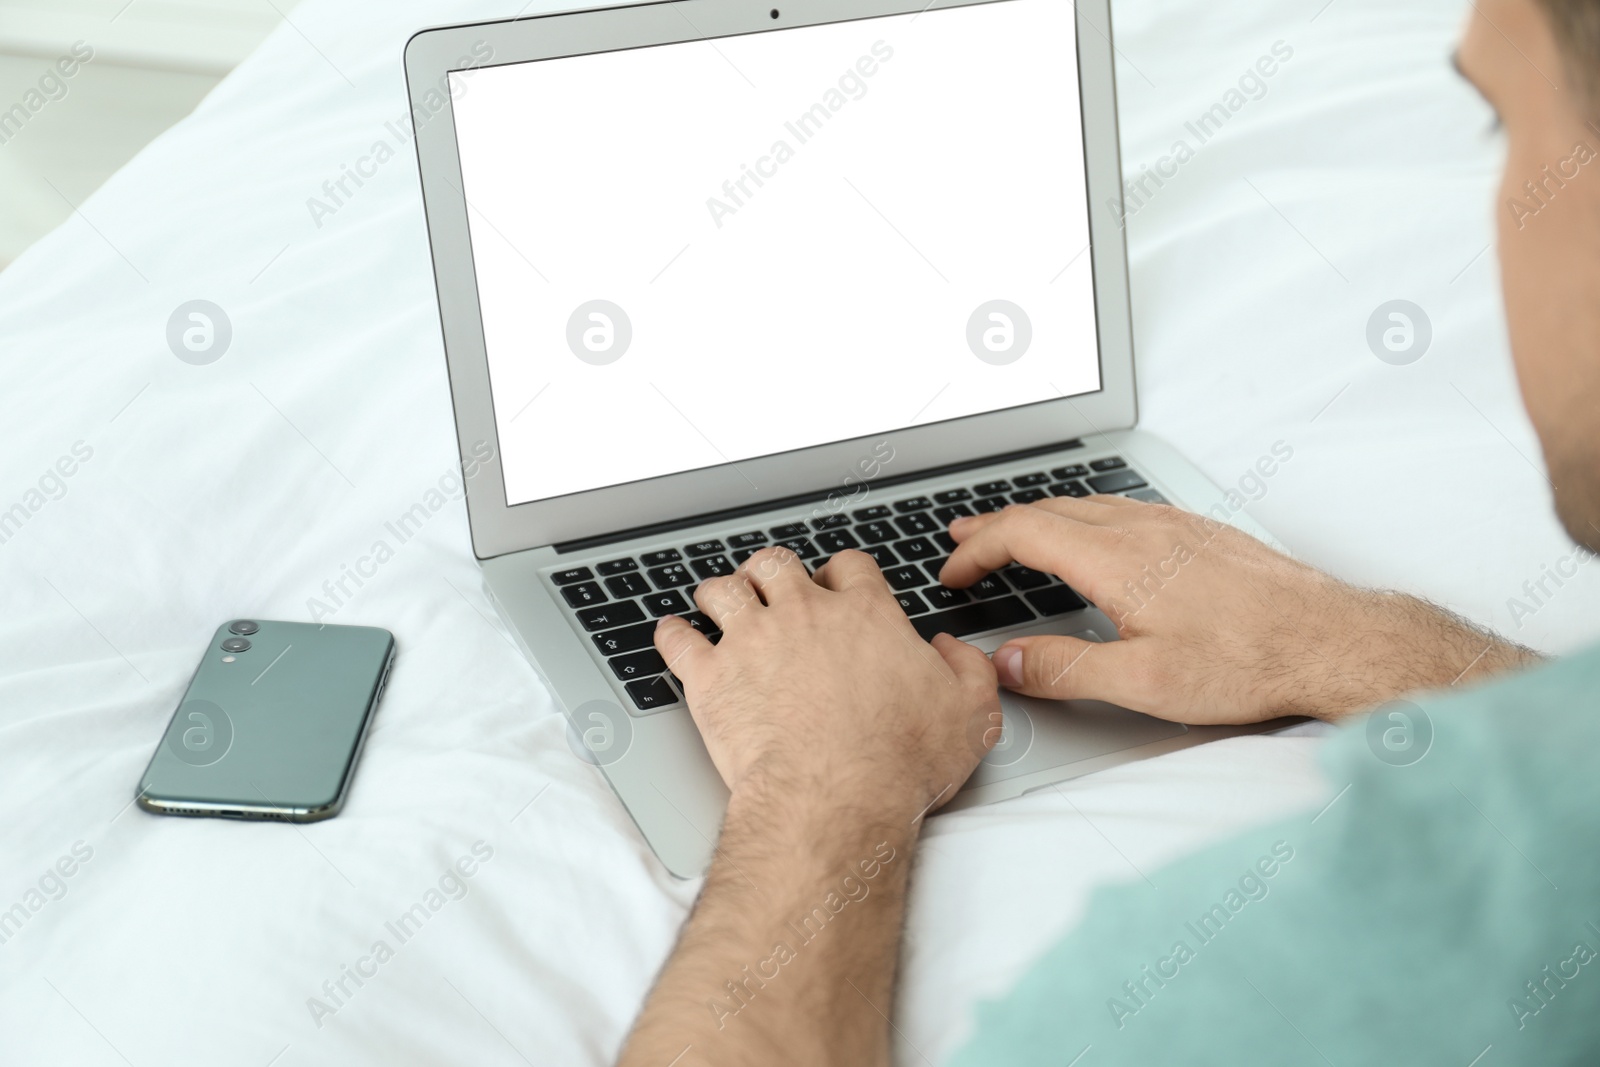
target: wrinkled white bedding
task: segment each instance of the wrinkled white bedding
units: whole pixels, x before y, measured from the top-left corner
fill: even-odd
[[[431,506],[456,457],[412,148],[394,124],[407,112],[399,57],[406,37],[421,26],[513,14],[522,0],[309,0],[192,115],[149,147],[0,277],[0,515],[0,791],[0,1059],[9,1064],[605,1063],[614,1053],[697,888],[662,871],[596,772],[572,756],[550,695],[510,641],[482,592],[459,503]],[[1444,64],[1464,3],[1128,1],[1117,14],[1127,172],[1165,171],[1129,219],[1143,423],[1190,454],[1221,484],[1237,484],[1277,441],[1294,457],[1253,493],[1252,513],[1302,557],[1351,579],[1415,590],[1544,649],[1571,649],[1600,629],[1594,573],[1529,594],[1522,587],[1567,556],[1507,361],[1489,241],[1496,147],[1484,108]],[[940,1062],[962,1039],[973,998],[1001,989],[1047,941],[1076,920],[1092,885],[1131,878],[1251,820],[1316,809],[1324,798],[1311,736],[1244,738],[1121,768],[1022,799],[934,820],[919,860],[898,1018],[901,1063]],[[398,515],[422,501],[431,518],[337,608],[333,620],[395,630],[401,655],[345,814],[311,827],[155,818],[128,805],[135,784],[207,637],[227,617],[303,618]],[[1432,320],[1432,348],[1410,367],[1380,363],[1364,341],[1369,314],[1396,297],[1417,302]],[[179,362],[164,337],[172,310],[194,298],[216,302],[232,321],[231,348],[210,366]],[[335,204],[324,187],[362,156],[374,175]],[[1221,102],[1229,119],[1203,142],[1185,125]],[[1258,82],[1240,78],[1279,42],[1293,54]],[[390,927],[419,901],[427,920]]]

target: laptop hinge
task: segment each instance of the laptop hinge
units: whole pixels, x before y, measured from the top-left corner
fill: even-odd
[[[748,505],[709,512],[683,518],[555,544],[551,547],[560,554],[587,550],[638,538],[662,535],[676,530],[758,514],[827,499],[839,490],[831,487]],[[872,482],[875,489],[959,472],[1084,447],[1080,439],[1065,441],[892,476],[880,477]]]

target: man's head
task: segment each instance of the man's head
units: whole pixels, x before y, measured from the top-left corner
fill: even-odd
[[[1600,551],[1600,290],[1600,0],[1475,0],[1458,54],[1458,67],[1496,110],[1507,137],[1506,165],[1497,205],[1499,258],[1512,351],[1525,403],[1540,440],[1555,489],[1557,511],[1572,537]]]

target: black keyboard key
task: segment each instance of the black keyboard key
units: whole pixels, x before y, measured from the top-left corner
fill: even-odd
[[[710,618],[705,613],[696,611],[681,616],[687,621],[698,631],[714,641],[720,632]]]
[[[943,506],[971,499],[972,495],[969,490],[962,488],[952,490],[942,491],[934,494],[934,502]]]
[[[638,604],[630,600],[600,605],[579,610],[576,614],[586,631],[599,631],[642,621],[645,617]]]
[[[972,599],[966,591],[946,588],[942,586],[934,586],[922,591],[922,595],[932,610],[939,611],[965,604]]]
[[[658,589],[668,589],[680,586],[695,584],[696,579],[682,563],[674,563],[654,568],[647,572],[651,580]]]
[[[810,559],[818,555],[818,549],[808,538],[801,536],[795,536],[776,543],[790,550],[802,559]]]
[[[881,521],[873,521],[857,527],[856,532],[862,540],[869,544],[878,544],[896,539],[901,535],[890,523]]]
[[[1012,485],[1006,480],[997,480],[983,483],[974,487],[974,492],[980,497],[989,497],[1010,491]]]
[[[853,516],[857,522],[870,522],[889,517],[892,511],[886,506],[878,505],[854,511]]]
[[[1041,615],[1052,616],[1084,609],[1088,604],[1066,585],[1057,585],[1046,588],[1037,589],[1025,594],[1026,598]]]
[[[894,521],[905,536],[914,536],[932,532],[940,528],[940,524],[934,521],[929,515],[922,513],[913,513],[897,517]]]
[[[594,642],[604,656],[612,656],[636,651],[653,646],[653,637],[656,627],[656,622],[648,621],[592,635]]]
[[[1146,483],[1142,477],[1132,470],[1122,470],[1089,478],[1087,482],[1096,493],[1116,493],[1131,489],[1144,487]]]
[[[594,575],[589,567],[578,567],[552,573],[551,578],[553,583],[558,586],[563,586],[592,579]]]
[[[902,559],[910,561],[924,560],[939,555],[939,550],[926,538],[918,537],[897,543],[894,547]]]
[[[729,538],[730,545],[736,549],[765,544],[768,539],[766,534],[759,530],[735,535]]]
[[[897,565],[900,561],[889,546],[880,544],[866,547],[862,550],[874,558],[881,570]]]
[[[1090,471],[1084,464],[1074,464],[1053,469],[1049,472],[1055,479],[1063,480],[1086,477]]]
[[[948,561],[947,557],[928,561],[928,562],[922,565],[930,577],[930,580],[937,584],[940,580],[940,574],[944,565]]]
[[[947,611],[922,616],[913,620],[913,625],[924,640],[931,640],[933,636],[942,632],[958,638],[991,630],[1011,627],[1027,623],[1036,617],[1022,600],[1013,595],[1002,598],[976,601]]]
[[[653,593],[643,598],[644,605],[651,615],[657,617],[685,613],[689,611],[689,605],[682,594],[674,589]]]
[[[665,672],[667,665],[661,655],[653,648],[611,659],[608,664],[618,679],[626,681],[659,675]]]
[[[915,566],[896,566],[884,570],[884,576],[891,588],[898,591],[919,588],[928,583],[921,573]]]
[[[690,557],[700,557],[725,552],[725,546],[722,541],[713,539],[699,542],[686,546],[685,550]]]
[[[638,709],[642,711],[654,710],[676,704],[679,700],[678,696],[662,677],[630,682],[625,686],[629,695]]]
[[[1115,470],[1122,468],[1126,466],[1125,460],[1120,457],[1109,457],[1092,461],[1089,465],[1093,471],[1100,472]]]
[[[1011,591],[1003,578],[998,574],[990,574],[981,579],[969,588],[968,592],[976,599],[989,599],[1007,594]]]
[[[896,593],[896,598],[905,614],[909,616],[914,616],[928,611],[928,607],[918,595],[917,593],[909,591]]]
[[[1049,480],[1049,476],[1042,472],[1036,472],[1017,476],[1012,479],[1014,485],[1020,488],[1027,488],[1045,485]]]
[[[860,544],[854,536],[847,530],[830,530],[816,535],[815,541],[822,550],[830,554],[849,549],[859,548]]]
[[[668,549],[660,551],[652,552],[642,554],[641,559],[646,567],[653,567],[677,561],[682,558],[681,553],[676,549]]]
[[[775,541],[781,542],[782,540],[806,536],[809,531],[805,523],[790,523],[771,529],[770,533]]]
[[[834,514],[811,520],[812,530],[818,531],[829,530],[849,525],[850,521],[849,517],[843,514]]]
[[[932,513],[936,521],[946,526],[957,518],[973,515],[973,511],[966,504],[957,504],[950,506],[937,508]]]
[[[608,589],[614,597],[623,598],[645,595],[651,591],[651,587],[642,575],[631,573],[627,573],[608,578],[604,581]]]
[[[975,501],[972,506],[977,513],[987,513],[1000,511],[1010,503],[1004,496],[993,496],[981,498]]]
[[[944,551],[948,553],[955,551],[957,544],[954,538],[947,532],[941,531],[932,535],[933,541]]]
[[[752,556],[764,546],[754,546],[735,550],[732,554],[733,563],[737,564],[741,564]]]
[[[564,587],[561,592],[569,605],[574,608],[579,608],[601,603],[608,599],[605,594],[595,582],[587,582],[577,585]]]
[[[1079,480],[1070,480],[1050,486],[1050,492],[1053,496],[1079,498],[1091,495],[1090,490]]]
[[[1046,498],[1047,494],[1045,490],[1034,488],[1013,493],[1011,497],[1012,501],[1019,504],[1029,504]]]
[[[1169,502],[1160,492],[1150,488],[1143,488],[1126,493],[1128,497],[1150,503],[1165,504]]]
[[[734,572],[735,566],[726,555],[717,555],[691,560],[691,566],[701,579],[709,579],[715,577],[730,575]]]
[[[1016,565],[1006,568],[1002,573],[1013,587],[1019,590],[1032,589],[1049,584],[1051,580],[1051,575],[1023,566]]]
[[[933,506],[932,501],[923,495],[895,502],[893,506],[896,512],[903,514],[916,511],[927,510]]]
[[[608,576],[637,571],[639,567],[638,563],[632,558],[623,558],[601,563],[597,566],[598,573],[602,576]]]

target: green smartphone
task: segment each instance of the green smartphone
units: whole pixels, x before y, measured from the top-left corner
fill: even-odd
[[[217,630],[141,780],[136,799],[142,809],[160,814],[309,822],[332,817],[342,809],[370,723],[383,692],[396,652],[392,633],[378,628],[236,619]]]

